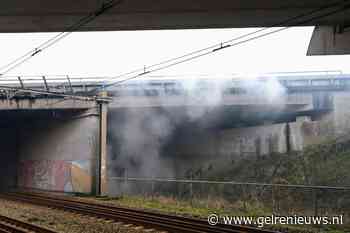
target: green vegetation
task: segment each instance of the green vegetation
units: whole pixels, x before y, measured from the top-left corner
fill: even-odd
[[[223,215],[242,216],[268,216],[273,213],[279,215],[318,215],[327,216],[345,214],[345,220],[349,225],[350,213],[350,196],[349,191],[331,189],[327,190],[300,188],[254,186],[207,185],[193,185],[190,192],[188,184],[175,184],[171,187],[164,184],[155,184],[153,196],[146,192],[144,196],[123,196],[113,199],[107,198],[99,199],[118,205],[195,217],[205,218],[212,213]],[[350,138],[345,136],[336,140],[329,140],[323,144],[306,147],[302,152],[294,152],[286,154],[274,154],[248,157],[222,164],[204,164],[190,172],[193,179],[221,180],[225,179],[239,181],[252,182],[322,186],[343,186],[350,187]],[[350,232],[350,226],[336,226],[320,228],[316,226],[288,226],[288,232],[316,232],[339,233]],[[273,226],[278,228],[281,226]]]
[[[234,209],[231,203],[229,206],[225,200],[210,202],[197,200],[192,202],[186,201],[180,201],[173,198],[159,197],[124,196],[116,198],[99,198],[99,200],[110,204],[115,205],[133,208],[142,209],[178,215],[196,217],[206,219],[208,215],[215,213],[219,215],[240,216],[255,216],[272,215],[268,211],[261,206],[257,205],[249,205],[246,209],[241,202],[240,207],[237,203]],[[312,233],[316,232],[333,233],[348,233],[350,229],[349,227],[343,227],[335,226],[321,229],[316,226],[286,226],[279,225],[277,226],[266,226],[269,228],[277,230],[282,229],[287,229],[289,233]]]
[[[173,198],[161,196],[157,197],[124,196],[120,197],[113,200],[120,205],[141,209],[147,209],[184,216],[185,215],[189,216],[202,218],[206,218],[209,214],[214,213],[222,215],[239,215],[260,216],[265,212],[261,207],[250,205],[246,211],[243,210],[243,206],[239,206],[236,204],[235,208],[228,203],[224,200],[214,200],[210,201],[206,200],[193,200],[191,203],[190,201],[178,200]]]
[[[194,178],[217,180],[225,179],[230,180],[253,182],[292,184],[313,185],[336,186],[350,186],[350,174],[349,170],[350,164],[350,141],[344,136],[341,141],[331,140],[322,144],[310,146],[306,148],[301,152],[293,152],[286,154],[277,154],[277,153],[266,155],[244,157],[238,160],[232,160],[231,163],[217,164],[204,165],[196,170],[206,171],[207,172],[201,172],[199,176]],[[211,167],[210,171],[205,170],[205,166]],[[194,174],[199,173],[194,170]]]

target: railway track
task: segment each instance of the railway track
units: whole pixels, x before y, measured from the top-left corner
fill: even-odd
[[[237,225],[231,226],[220,224],[213,226],[209,225],[206,221],[198,219],[169,215],[119,207],[114,207],[101,204],[97,204],[83,201],[72,198],[49,195],[36,193],[23,193],[18,192],[14,193],[0,194],[0,198],[4,198],[9,200],[20,201],[37,205],[45,206],[49,207],[91,216],[135,225],[175,233],[257,233],[277,233],[272,231]]]
[[[48,233],[54,233],[56,232],[41,227],[24,222],[14,219],[4,216],[0,215],[0,233]]]

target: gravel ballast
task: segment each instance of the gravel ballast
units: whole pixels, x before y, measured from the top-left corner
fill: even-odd
[[[0,214],[8,217],[13,218],[53,230],[57,232],[82,233],[139,233],[150,232],[150,230],[146,230],[141,227],[134,226],[129,224],[121,223],[122,222],[117,223],[112,221],[90,217],[55,209],[18,202],[0,199]]]

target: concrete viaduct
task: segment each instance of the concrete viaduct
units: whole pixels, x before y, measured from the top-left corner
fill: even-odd
[[[350,112],[348,106],[350,95],[350,75],[324,73],[326,74],[294,74],[259,78],[251,82],[244,79],[226,79],[223,88],[215,89],[214,81],[209,79],[201,80],[190,91],[181,85],[183,80],[171,79],[157,79],[150,77],[146,80],[136,81],[115,87],[104,93],[111,97],[95,101],[75,99],[22,92],[2,91],[0,101],[2,158],[0,179],[2,183],[11,186],[67,192],[97,193],[103,195],[109,194],[108,176],[116,176],[118,164],[111,159],[120,139],[115,135],[122,131],[127,133],[135,130],[134,125],[129,128],[124,127],[129,120],[133,122],[141,116],[148,117],[151,112],[165,117],[154,119],[155,122],[176,121],[173,131],[186,132],[193,137],[183,138],[191,147],[186,146],[175,136],[169,139],[171,144],[176,147],[177,153],[190,154],[204,154],[208,151],[218,151],[219,155],[267,153],[277,152],[284,153],[295,150],[301,150],[304,146],[322,141],[328,137],[345,132],[349,127]],[[74,91],[79,94],[100,86],[98,81],[93,82],[85,80],[70,84],[65,80],[46,85],[31,84],[36,90],[47,88]],[[275,80],[272,86],[283,91],[270,98],[268,92],[271,79]],[[211,94],[207,92],[209,86]]]
[[[120,95],[119,90],[111,89],[107,94],[113,98],[108,103],[104,92],[95,100],[62,97],[64,93],[84,95],[102,83],[86,80],[80,83],[51,79],[54,83],[48,84],[44,76],[31,81],[31,87],[20,76],[8,83],[1,81],[0,91],[0,113],[2,160],[0,166],[0,180],[3,186],[16,186],[58,191],[109,194],[107,175],[121,175],[127,166],[139,166],[140,161],[153,166],[136,169],[144,173],[130,175],[154,176],[175,167],[173,175],[186,167],[186,163],[173,163],[168,160],[161,164],[158,157],[134,158],[123,165],[119,159],[112,161],[118,148],[123,148],[131,141],[126,140],[131,133],[140,145],[136,151],[135,141],[129,154],[134,156],[141,152],[159,155],[159,148],[150,147],[146,139],[153,138],[152,144],[158,145],[162,138],[167,138],[168,152],[177,151],[172,157],[198,155],[206,159],[209,154],[224,158],[241,154],[259,154],[297,150],[308,144],[316,143],[328,136],[348,131],[349,108],[348,75],[326,75],[312,77],[300,75],[299,80],[283,77],[278,79],[286,92],[278,98],[266,98],[235,85],[223,94],[215,93],[213,101],[200,94],[189,95],[175,88],[168,88],[167,84],[156,84],[166,91],[152,90],[141,90],[148,96],[132,95]],[[71,30],[70,26],[89,14],[99,17],[75,30],[80,31],[184,29],[207,28],[256,27],[316,25],[308,51],[308,55],[349,54],[349,22],[350,18],[348,1],[310,0],[299,2],[290,0],[282,1],[272,0],[264,1],[252,0],[238,1],[222,0],[214,1],[206,0],[180,1],[160,0],[145,1],[127,0],[116,1],[114,7],[104,12],[105,1],[98,0],[76,1],[6,0],[1,2],[0,15],[0,32],[53,32]],[[157,115],[157,121],[146,120]],[[167,93],[167,102],[160,96]],[[178,136],[172,138],[170,131]],[[53,93],[61,93],[60,98]],[[141,134],[143,128],[147,133]],[[156,173],[147,174],[150,170]],[[131,120],[132,124],[125,124]]]

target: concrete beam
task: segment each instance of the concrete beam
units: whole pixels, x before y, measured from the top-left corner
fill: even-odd
[[[41,99],[0,99],[0,110],[31,110],[54,109],[87,109],[96,107],[96,102],[92,101],[85,101],[72,99],[52,98],[45,98]]]
[[[307,53],[307,55],[311,56],[316,55],[339,55],[350,54],[350,27],[345,28],[340,26],[335,27],[329,26],[317,26],[314,30],[309,46]]]
[[[171,0],[128,0],[121,3],[106,13],[87,25],[79,29],[80,31],[128,30],[171,29],[204,28],[260,27],[270,26],[314,9],[318,9],[321,6],[338,1],[332,0],[308,0],[300,1],[286,0],[282,1],[278,0],[267,0],[263,1],[255,0],[218,0],[214,1],[210,0],[179,0],[175,1]],[[62,31],[83,17],[96,10],[101,6],[101,0],[80,0],[72,2],[68,0],[52,1],[30,0],[32,1],[18,0],[3,0],[0,12],[0,32],[45,32]],[[350,20],[350,11],[307,23],[306,25],[331,25]]]

